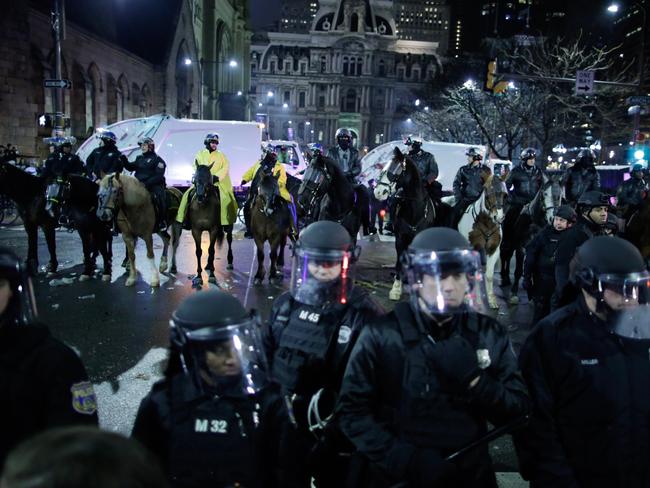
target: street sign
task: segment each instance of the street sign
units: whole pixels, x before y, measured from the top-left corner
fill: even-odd
[[[632,106],[634,105],[638,105],[645,106],[650,105],[650,96],[647,96],[641,95],[639,96],[632,96],[627,99],[628,104]]]
[[[44,88],[55,88],[72,89],[72,81],[65,79],[44,79]]]
[[[582,95],[589,95],[593,94],[594,76],[596,72],[589,70],[579,70],[576,74],[575,90],[575,94],[579,96]]]

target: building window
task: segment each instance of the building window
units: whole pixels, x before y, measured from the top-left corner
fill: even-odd
[[[356,74],[357,76],[361,76],[362,74],[362,70],[363,64],[362,59],[363,58],[359,57],[356,62]]]
[[[286,103],[290,103],[290,91],[284,91],[283,96],[283,102]]]
[[[398,81],[404,81],[405,75],[405,68],[403,67],[399,67],[397,70],[397,75]]]
[[[379,69],[378,76],[383,77],[387,76],[386,75],[386,68],[384,60],[383,59],[379,61]]]
[[[270,73],[275,73],[276,71],[276,63],[275,61],[271,61],[270,63],[270,67],[269,69]]]
[[[299,63],[300,69],[300,74],[304,75],[306,71],[307,67],[307,63],[305,62],[301,62]]]
[[[299,92],[298,107],[301,108],[305,108],[306,94],[305,92]]]
[[[342,64],[343,71],[343,75],[346,76],[349,74],[349,61],[347,57],[343,57],[343,62],[342,60],[343,66]]]
[[[320,71],[321,73],[325,73],[327,68],[327,58],[324,56],[322,56],[320,62]]]
[[[290,73],[291,71],[291,61],[285,61],[284,64],[284,69],[285,73]]]
[[[356,112],[356,90],[352,89],[348,89],[344,101],[344,112]]]

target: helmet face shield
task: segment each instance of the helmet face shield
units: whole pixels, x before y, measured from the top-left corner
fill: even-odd
[[[609,301],[615,299],[621,308],[650,303],[648,296],[650,292],[650,272],[646,271],[625,275],[601,275],[597,277],[598,290],[605,298],[607,294],[611,297]]]
[[[317,305],[324,306],[347,303],[354,279],[354,263],[356,257],[354,252],[346,251],[313,249],[297,247],[295,251],[290,287],[290,293],[297,301],[309,305]]]
[[[484,312],[486,307],[486,297],[479,253],[471,250],[455,250],[451,251],[410,253],[406,259],[407,277],[412,301],[419,309],[430,314],[446,314],[459,313],[472,309],[479,312]]]
[[[185,370],[191,374],[196,385],[204,391],[216,393],[220,395],[240,396],[256,394],[267,382],[267,370],[266,361],[258,331],[256,319],[252,317],[242,323],[225,326],[209,326],[204,328],[189,330],[181,324],[171,321],[171,326],[182,343],[182,354]]]

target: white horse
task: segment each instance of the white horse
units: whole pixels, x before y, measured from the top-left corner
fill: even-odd
[[[487,259],[485,271],[486,281],[486,289],[489,307],[493,309],[498,309],[498,305],[494,291],[494,272],[499,256],[499,247],[501,240],[501,224],[504,217],[503,206],[504,198],[507,193],[506,185],[497,177],[486,174],[482,192],[479,198],[465,210],[459,222],[458,227],[459,232],[468,239],[470,243],[475,249],[484,251]]]

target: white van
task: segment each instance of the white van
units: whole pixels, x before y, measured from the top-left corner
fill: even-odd
[[[117,135],[117,148],[132,162],[140,153],[137,143],[141,137],[151,137],[154,141],[157,154],[161,156],[167,164],[166,177],[167,185],[185,187],[190,186],[194,170],[193,165],[196,153],[204,148],[204,138],[209,133],[218,133],[220,139],[219,150],[223,151],[230,163],[230,176],[234,185],[238,185],[245,171],[259,160],[261,154],[262,130],[258,123],[253,122],[177,119],[169,115],[160,114],[148,117],[126,120],[104,127]],[[78,148],[77,155],[85,162],[92,150],[98,146],[99,140],[95,137],[91,137]]]
[[[486,146],[456,143],[436,142],[424,141],[422,149],[434,155],[439,169],[439,175],[437,181],[440,182],[445,192],[453,192],[453,182],[459,168],[467,163],[466,151],[472,147],[479,148],[483,154],[487,154]],[[391,161],[394,148],[399,147],[401,151],[408,152],[409,148],[400,140],[386,143],[375,148],[371,151],[361,160],[362,166],[362,171],[360,178],[366,183],[371,179],[379,180],[379,176],[385,165]],[[509,161],[498,160],[499,164],[510,164]],[[490,160],[486,160],[487,165],[491,165]]]

